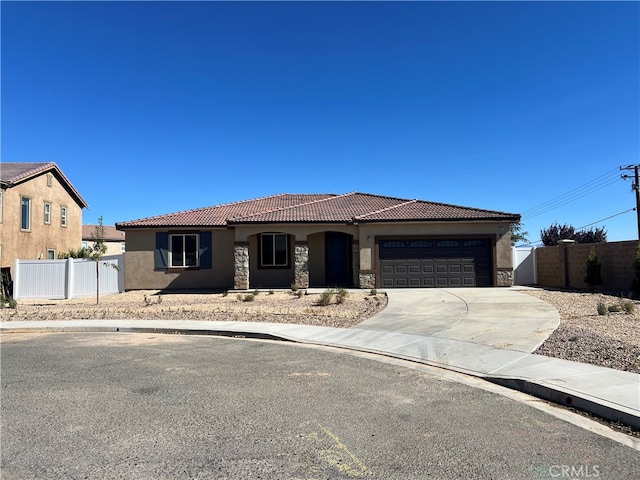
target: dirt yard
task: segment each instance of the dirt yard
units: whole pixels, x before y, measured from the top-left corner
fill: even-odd
[[[260,291],[257,295],[249,293],[238,294],[234,293],[162,293],[156,290],[126,292],[122,294],[101,296],[97,306],[95,297],[64,300],[19,300],[17,308],[0,310],[2,321],[35,320],[104,319],[142,319],[240,321],[284,323],[292,323],[343,328],[351,327],[382,310],[387,305],[387,297],[383,294],[372,295],[368,292],[348,292],[342,303],[338,303],[338,296],[334,294],[329,305],[323,306],[319,304],[321,294],[297,295],[290,291]]]

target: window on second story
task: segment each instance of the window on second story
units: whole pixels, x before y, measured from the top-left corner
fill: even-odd
[[[67,207],[61,207],[61,225],[64,227],[68,226],[67,225]]]
[[[46,224],[50,224],[51,222],[51,204],[46,202],[45,201],[44,208],[44,223]]]
[[[31,199],[27,197],[21,197],[21,230],[30,230],[31,208]]]

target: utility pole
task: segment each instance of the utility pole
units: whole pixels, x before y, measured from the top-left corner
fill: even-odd
[[[640,193],[639,172],[640,164],[634,165],[629,165],[625,167],[620,167],[620,170],[634,170],[634,181],[632,184],[632,188],[635,192],[636,200],[636,208],[638,231],[638,238],[640,241]],[[621,175],[622,179],[627,179],[631,178],[631,175],[626,175]]]

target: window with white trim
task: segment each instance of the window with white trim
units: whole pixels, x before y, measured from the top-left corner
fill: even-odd
[[[67,207],[61,207],[61,226],[66,227],[67,225]]]
[[[47,249],[47,259],[50,260],[55,260],[56,256],[55,251],[55,249]]]
[[[21,197],[21,230],[30,230],[31,210],[31,199],[27,197]]]
[[[170,267],[177,268],[191,268],[199,266],[199,234],[169,234],[169,261]]]
[[[281,233],[263,233],[260,237],[260,263],[262,267],[286,267],[289,265],[288,242],[288,235]]]
[[[50,224],[51,222],[51,204],[45,201],[44,206],[44,223],[46,224]]]

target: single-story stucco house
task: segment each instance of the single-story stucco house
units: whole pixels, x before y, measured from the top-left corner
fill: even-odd
[[[300,288],[338,286],[366,288],[510,286],[513,278],[511,257],[510,224],[520,221],[521,215],[417,200],[410,200],[356,192],[344,194],[282,194],[118,223],[115,228],[126,232],[127,243],[125,277],[125,289],[227,289],[288,288],[295,282]]]

